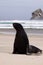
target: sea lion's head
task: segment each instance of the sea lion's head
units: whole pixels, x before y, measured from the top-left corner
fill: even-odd
[[[15,31],[19,31],[23,30],[23,26],[19,23],[13,23],[13,27],[17,30]]]

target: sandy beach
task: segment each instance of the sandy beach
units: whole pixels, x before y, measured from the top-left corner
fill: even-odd
[[[13,45],[15,37],[15,35],[13,34],[1,34],[0,32],[0,65],[39,65],[37,64],[42,65],[43,65],[43,54],[39,55],[40,56],[36,55],[21,55],[17,54],[19,55],[15,54],[13,55],[12,53],[13,49]],[[43,50],[43,35],[29,35],[28,38],[29,36],[29,41],[31,45],[34,45]]]

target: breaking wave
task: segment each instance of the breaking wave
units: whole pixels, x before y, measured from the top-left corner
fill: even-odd
[[[0,28],[13,28],[13,25],[12,24],[16,22],[17,23],[21,23],[24,28],[34,28],[39,29],[43,29],[43,21],[37,20],[6,20],[4,21],[0,21]]]

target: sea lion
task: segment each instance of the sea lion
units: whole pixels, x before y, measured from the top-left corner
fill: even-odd
[[[13,23],[13,26],[16,30],[16,34],[14,44],[13,50],[13,54],[25,54],[30,53],[28,54],[37,53],[39,52],[42,53],[42,52],[43,51],[38,48],[32,45],[29,45],[29,41],[26,33],[23,27],[20,23]]]
[[[13,54],[15,53],[22,54],[26,54],[27,52],[27,47],[30,47],[29,46],[29,41],[26,33],[24,29],[23,30],[23,26],[19,23],[13,23],[13,26],[16,30],[15,42],[14,43]],[[30,48],[28,48],[28,49],[29,49]]]

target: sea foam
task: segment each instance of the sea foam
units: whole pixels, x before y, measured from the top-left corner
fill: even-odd
[[[11,24],[15,23],[19,23],[25,28],[34,28],[39,29],[43,29],[43,21],[37,20],[2,20],[4,21],[0,21],[0,28],[8,28],[9,30],[9,28],[13,29],[13,25]]]

